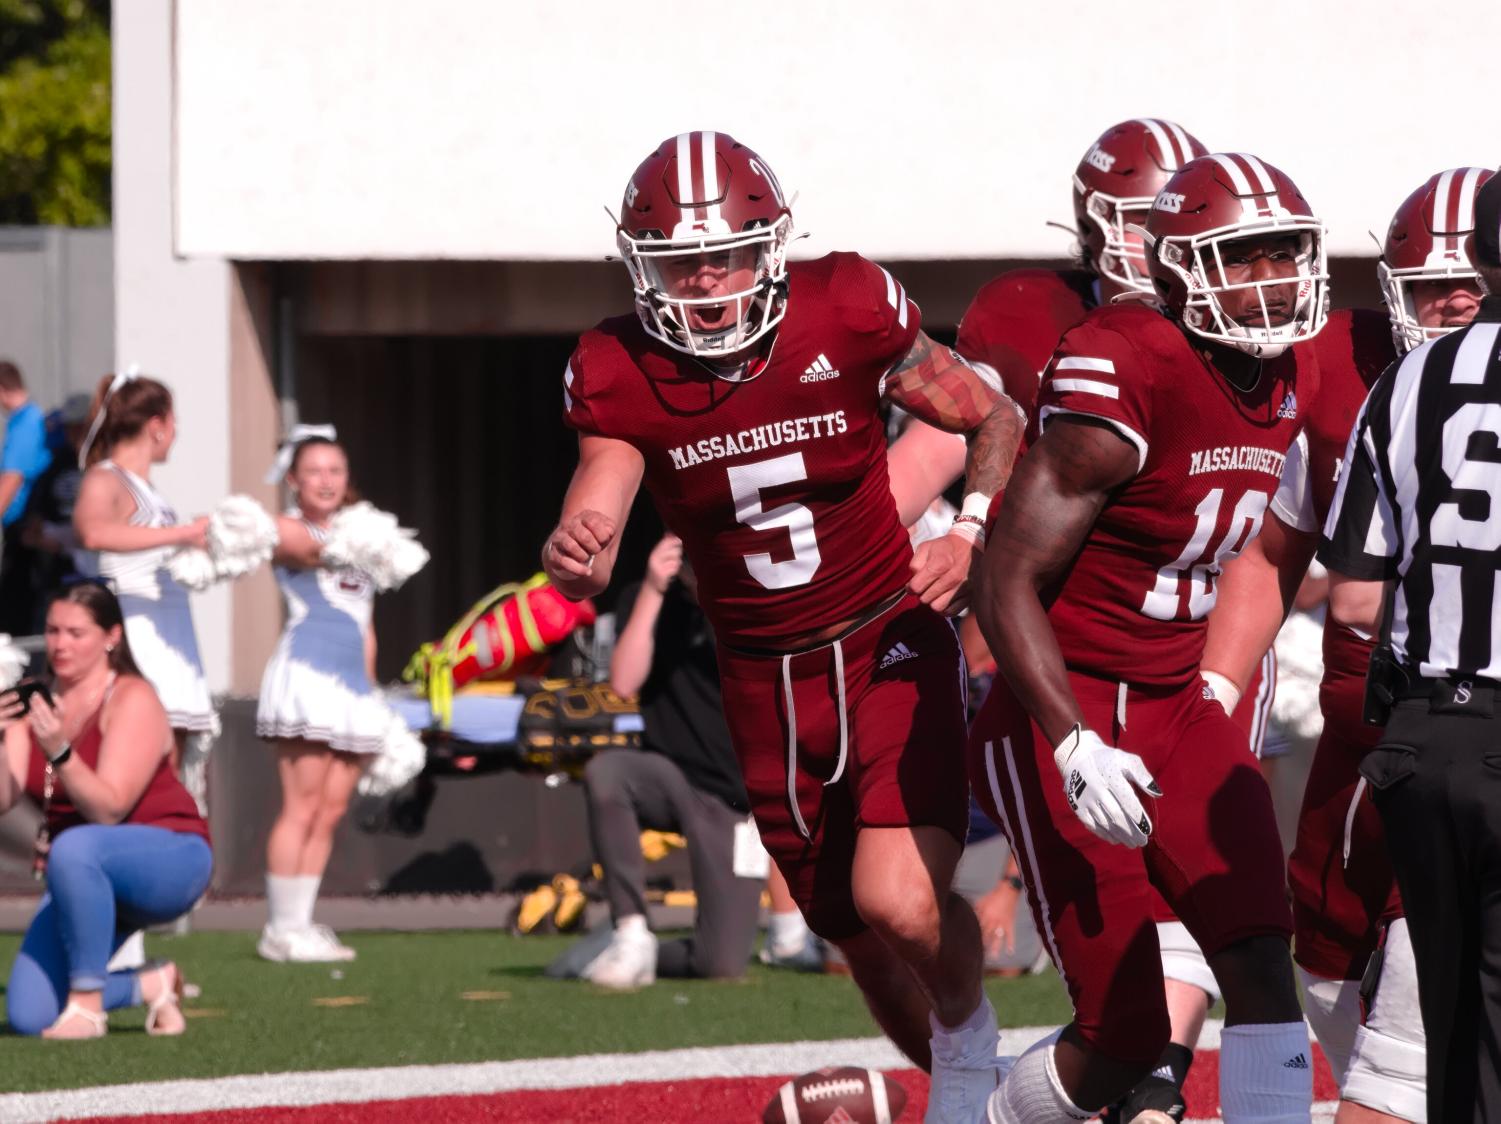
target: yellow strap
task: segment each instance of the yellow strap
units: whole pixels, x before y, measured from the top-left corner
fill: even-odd
[[[527,594],[550,584],[544,572],[538,572],[522,583],[508,582],[497,586],[475,602],[437,644],[424,643],[412,657],[402,675],[404,681],[416,683],[420,691],[427,696],[431,712],[443,730],[451,727],[454,692],[453,669],[478,650],[473,640],[461,645],[462,639],[487,612],[501,611],[496,623],[503,625],[503,603],[508,599],[516,599],[518,619],[523,635],[534,650],[540,652],[545,647],[533,613],[527,601]],[[501,644],[501,659],[489,670],[508,671],[515,665],[516,643],[507,628],[499,627],[497,631]]]

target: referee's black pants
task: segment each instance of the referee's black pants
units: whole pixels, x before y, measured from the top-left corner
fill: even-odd
[[[1488,687],[1465,688],[1456,706],[1453,691],[1438,685],[1443,702],[1417,697],[1397,702],[1381,743],[1361,764],[1384,826],[1413,944],[1427,1044],[1428,1120],[1432,1124],[1464,1124],[1501,1121],[1501,719],[1493,711],[1501,702]]]

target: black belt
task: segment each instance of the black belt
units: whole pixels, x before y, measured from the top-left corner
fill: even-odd
[[[1491,679],[1475,676],[1467,677],[1458,675],[1442,678],[1410,677],[1407,683],[1393,692],[1395,701],[1422,699],[1430,701],[1433,713],[1498,714],[1497,702],[1501,700],[1501,683]]]

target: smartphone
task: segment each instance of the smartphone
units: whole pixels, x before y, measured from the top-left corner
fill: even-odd
[[[33,696],[40,695],[50,706],[55,705],[49,687],[43,680],[35,678],[24,678],[4,693],[17,695],[21,702],[23,714],[28,713],[30,709]]]

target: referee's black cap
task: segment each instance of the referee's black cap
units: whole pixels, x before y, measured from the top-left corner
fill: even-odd
[[[1477,192],[1474,207],[1475,216],[1474,243],[1475,264],[1490,268],[1501,268],[1501,173],[1491,177]]]

